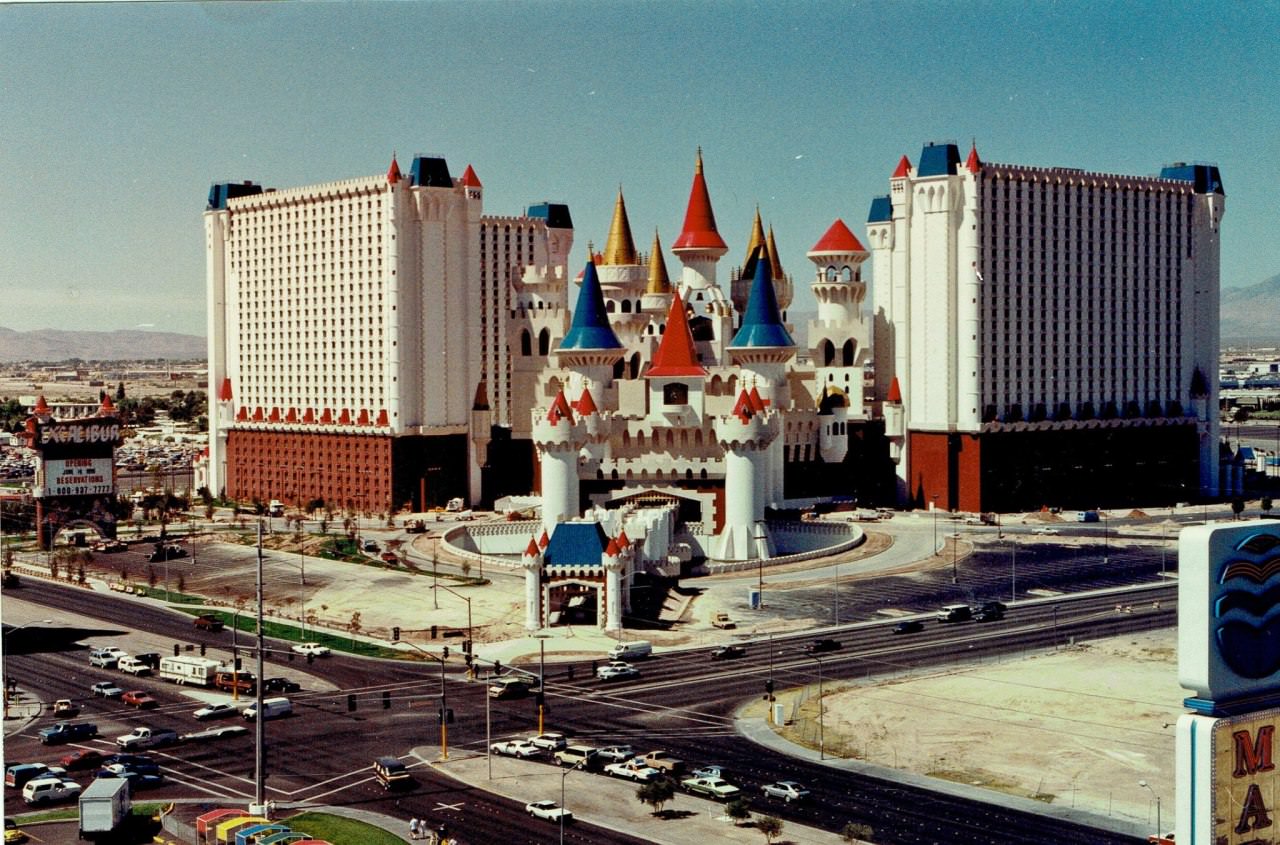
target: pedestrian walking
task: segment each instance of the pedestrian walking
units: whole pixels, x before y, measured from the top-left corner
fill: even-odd
[[[411,819],[409,824],[410,838],[417,841],[420,837],[420,825],[419,821],[416,817]]]

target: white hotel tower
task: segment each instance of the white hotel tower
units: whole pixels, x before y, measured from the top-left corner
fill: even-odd
[[[867,229],[874,283],[876,397],[882,399],[902,502],[972,511],[1071,503],[1093,506],[1133,500],[1138,489],[1166,498],[1218,492],[1217,370],[1218,366],[1219,231],[1225,196],[1216,166],[1174,164],[1152,178],[982,162],[975,147],[963,162],[955,144],[929,144],[915,166],[904,156],[890,179],[890,194],[873,201]]]

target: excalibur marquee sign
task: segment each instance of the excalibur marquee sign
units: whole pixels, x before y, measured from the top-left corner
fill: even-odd
[[[1198,526],[1183,530],[1179,542],[1179,676],[1181,684],[1195,693],[1183,703],[1194,712],[1180,717],[1177,728],[1177,845],[1280,845],[1280,771],[1277,767],[1276,733],[1280,722],[1280,522],[1255,521],[1225,526]]]

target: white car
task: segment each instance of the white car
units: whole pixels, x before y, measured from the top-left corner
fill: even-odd
[[[782,799],[787,803],[804,800],[809,797],[810,792],[797,782],[791,781],[780,781],[764,785],[761,790],[766,797]]]
[[[147,675],[151,675],[151,666],[134,657],[125,655],[118,659],[117,667],[120,671],[138,676]]]
[[[239,711],[236,707],[229,703],[213,703],[194,711],[193,716],[200,721],[222,718],[237,715]]]
[[[1052,528],[1046,528],[1042,527],[1032,529],[1031,533],[1039,535],[1055,535],[1059,534],[1059,530]]]
[[[572,813],[561,808],[556,802],[548,800],[542,800],[527,804],[525,809],[531,816],[553,822],[563,821],[568,822],[573,820]]]
[[[495,754],[523,759],[531,758],[543,754],[544,749],[527,740],[513,740],[492,744],[489,749]]]
[[[32,780],[25,784],[22,791],[23,799],[31,806],[76,798],[81,792],[81,786],[74,780],[65,780],[55,777],[41,777]]]
[[[611,745],[598,749],[597,753],[600,758],[612,762],[619,763],[627,761],[636,756],[636,752],[633,746],[629,745]]]
[[[103,681],[94,684],[91,688],[92,693],[95,697],[116,698],[121,698],[125,691],[113,682],[109,681]]]
[[[528,741],[535,746],[546,751],[555,751],[563,749],[567,747],[567,743],[566,739],[562,734],[554,733],[545,733],[529,737]]]
[[[293,645],[290,649],[294,652],[303,655],[320,657],[329,655],[331,651],[328,647],[323,646],[315,642],[306,642]]]
[[[601,667],[597,670],[596,677],[600,680],[618,680],[639,677],[639,672],[636,668],[625,662],[614,662]]]
[[[663,773],[659,770],[634,759],[629,761],[612,763],[605,766],[604,770],[607,774],[617,777],[633,780],[639,782],[648,782],[661,777]]]

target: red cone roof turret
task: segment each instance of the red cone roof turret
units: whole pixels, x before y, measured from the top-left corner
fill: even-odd
[[[583,393],[576,406],[578,412],[580,416],[586,416],[597,413],[598,409],[591,394],[590,390],[584,388]]]
[[[573,417],[572,412],[562,390],[560,390],[557,395],[550,408],[547,415],[547,420],[555,425],[561,420],[567,420],[571,425],[573,422]]]
[[[402,176],[396,156],[393,152],[393,158],[387,173],[387,181],[391,184],[397,184],[402,178]]]
[[[611,557],[617,557],[619,553],[619,547],[616,539],[611,538],[605,550],[605,555]]]
[[[482,187],[482,184],[478,178],[472,166],[469,163],[462,176],[460,181],[463,186],[478,188]]]
[[[541,554],[537,540],[531,535],[529,543],[525,551],[525,555],[531,557],[535,557]]]
[[[887,402],[898,404],[902,403],[902,394],[898,378],[895,376],[892,380],[886,399]]]
[[[903,154],[897,167],[890,178],[901,178],[909,176],[911,169],[912,169],[911,164],[907,156]]]
[[[646,377],[705,377],[708,373],[698,362],[698,358],[682,299],[677,291],[673,297],[667,320],[667,326]]]
[[[39,394],[34,410],[35,415],[45,416],[50,414],[50,409],[43,394]]]
[[[540,538],[538,544],[541,549],[545,549],[549,543],[549,537],[547,531],[544,529]]]
[[[619,547],[625,547],[630,545],[630,541],[625,532],[625,529],[620,531],[617,539]]]
[[[224,377],[219,390],[219,401],[232,401],[232,389],[230,377]]]
[[[966,164],[966,168],[972,173],[979,173],[982,167],[982,164],[976,149],[976,141],[971,146]]]
[[[694,176],[684,222],[681,233],[672,246],[673,251],[717,250],[722,254],[727,251],[727,246],[718,231],[703,172],[701,150],[699,147]]]
[[[808,253],[847,253],[866,252],[865,248],[841,219],[836,219],[826,232]]]
[[[99,412],[102,415],[109,415],[115,413],[115,408],[109,393],[104,392]]]

